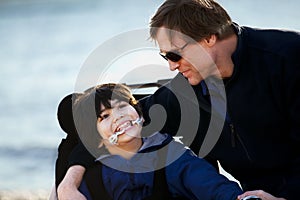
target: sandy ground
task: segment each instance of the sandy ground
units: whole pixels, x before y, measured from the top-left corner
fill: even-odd
[[[51,200],[49,199],[53,200],[56,198],[51,197],[51,191],[44,190],[30,191],[23,191],[17,190],[19,191],[11,190],[1,190],[0,193],[0,200]]]

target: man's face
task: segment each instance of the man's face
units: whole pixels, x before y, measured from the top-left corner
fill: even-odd
[[[202,80],[211,75],[215,73],[216,67],[211,57],[213,54],[213,50],[205,46],[203,41],[196,42],[191,39],[187,42],[181,33],[175,31],[172,38],[169,37],[169,30],[163,27],[159,27],[157,33],[156,37],[162,56],[168,61],[170,70],[172,71],[177,70],[185,77],[186,77],[191,85],[195,85],[199,84]],[[181,56],[181,59],[173,59],[172,53],[174,53]],[[173,55],[176,58],[176,55]]]

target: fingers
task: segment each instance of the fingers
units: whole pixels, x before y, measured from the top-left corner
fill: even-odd
[[[262,190],[256,190],[252,191],[248,191],[238,196],[238,199],[241,200],[246,197],[249,196],[256,196],[262,199],[263,200],[284,200],[283,198],[279,198],[275,197],[268,193]]]

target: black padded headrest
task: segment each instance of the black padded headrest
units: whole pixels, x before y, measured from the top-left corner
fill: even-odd
[[[73,119],[72,106],[72,95],[74,94],[70,94],[63,98],[59,104],[57,114],[58,121],[60,125],[61,128],[69,135],[73,135],[77,134],[75,126]]]

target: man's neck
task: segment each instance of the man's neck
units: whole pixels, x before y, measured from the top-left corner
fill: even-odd
[[[232,54],[233,54],[237,47],[237,37],[235,34],[223,40],[219,41],[217,45],[219,45],[218,50],[218,56],[216,62],[216,64],[220,72],[222,78],[228,78],[232,76],[234,69],[234,64],[231,58]]]

